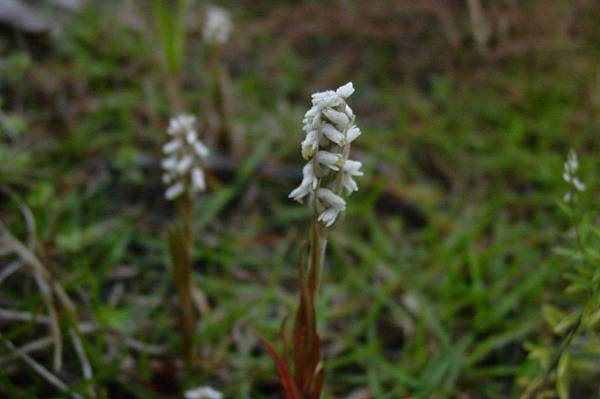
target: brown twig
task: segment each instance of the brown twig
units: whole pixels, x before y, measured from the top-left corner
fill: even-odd
[[[36,361],[25,353],[19,351],[12,342],[4,338],[0,332],[0,337],[4,342],[7,348],[12,351],[15,355],[23,360],[27,364],[37,373],[44,379],[49,383],[64,393],[68,393],[69,389],[67,385],[57,377]],[[70,393],[70,397],[71,396],[76,399],[83,399],[83,397],[76,393]]]

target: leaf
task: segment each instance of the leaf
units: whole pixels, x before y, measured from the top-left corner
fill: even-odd
[[[554,333],[559,334],[563,334],[576,323],[577,323],[580,316],[580,314],[578,311],[574,311],[564,316],[553,328]]]
[[[165,64],[168,70],[171,74],[176,75],[181,68],[185,35],[185,9],[187,5],[187,0],[177,0],[173,1],[167,0],[154,0],[153,5],[154,17],[162,48]]]
[[[324,373],[322,367],[317,373],[315,383],[315,388],[312,397],[312,399],[319,399],[321,396],[321,392],[323,387],[324,379]]]
[[[293,331],[294,360],[295,380],[298,386],[302,387],[304,379],[306,344],[308,340],[308,330],[309,318],[307,314],[309,306],[308,302],[310,297],[307,286],[305,268],[305,244],[301,249],[301,254],[298,267],[299,273],[299,283],[300,287],[299,304],[297,309]]]
[[[125,331],[130,332],[131,328],[127,329],[128,323],[131,319],[131,315],[129,313],[126,309],[121,309],[110,306],[104,306],[102,305],[96,308],[96,315],[101,324],[109,327],[116,330],[121,331]]]
[[[290,372],[287,364],[285,364],[274,348],[272,346],[263,336],[259,334],[258,337],[260,341],[263,346],[268,352],[275,364],[278,372],[281,384],[285,394],[285,399],[303,399],[300,395],[299,391],[295,384]]]
[[[308,356],[308,360],[305,369],[305,373],[306,378],[304,384],[301,388],[302,392],[306,395],[310,393],[312,385],[314,380],[318,375],[317,369],[321,358],[321,343],[319,335],[315,331],[311,333],[312,337],[312,344],[309,348]]]
[[[569,399],[569,393],[568,374],[570,359],[570,354],[567,352],[560,357],[557,369],[557,378],[556,385],[557,389],[560,399]]]
[[[303,247],[301,254],[299,266],[299,274],[300,292],[299,305],[296,316],[293,335],[295,366],[295,380],[301,394],[305,397],[310,394],[313,383],[317,374],[317,368],[321,358],[320,338],[317,333],[315,304],[320,264],[320,248],[317,228],[313,222],[311,265],[307,276],[304,256],[305,252]]]
[[[515,321],[512,329],[507,331],[492,335],[478,343],[471,351],[468,360],[468,364],[473,365],[480,361],[493,351],[498,350],[513,342],[517,342],[532,331],[538,323],[538,320],[530,315],[525,315],[521,320]]]
[[[566,316],[566,314],[555,306],[547,305],[543,305],[542,310],[542,315],[544,319],[550,326],[555,332],[557,325],[563,321]]]
[[[583,321],[584,325],[588,328],[594,328],[597,323],[600,322],[600,309],[597,309],[597,310],[588,315],[585,316]]]

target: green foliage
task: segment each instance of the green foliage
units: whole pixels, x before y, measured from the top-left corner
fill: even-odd
[[[187,0],[153,0],[153,13],[159,39],[161,44],[163,55],[163,59],[168,72],[172,75],[177,76],[182,66],[185,40],[185,19],[187,4]]]
[[[9,82],[16,83],[20,82],[25,77],[27,72],[32,68],[32,60],[30,54],[24,51],[16,51],[0,60],[0,75],[2,76],[2,80],[8,80]]]
[[[530,381],[528,392],[532,395],[550,381],[554,381],[556,393],[562,399],[566,399],[572,396],[572,380],[595,379],[599,373],[597,359],[600,350],[600,259],[597,249],[600,242],[600,232],[593,220],[598,210],[581,210],[577,201],[573,207],[561,203],[561,207],[571,222],[572,227],[569,231],[569,247],[559,247],[554,251],[569,265],[564,274],[567,284],[564,290],[565,294],[574,298],[573,304],[566,311],[550,304],[545,304],[542,309],[543,318],[557,338],[560,344],[554,347],[543,344],[529,344],[530,357],[537,361],[544,374]],[[546,387],[546,392],[552,391]]]

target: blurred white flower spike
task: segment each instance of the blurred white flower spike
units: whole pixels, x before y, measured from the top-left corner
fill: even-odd
[[[206,43],[211,44],[223,45],[228,39],[232,30],[233,26],[229,12],[223,8],[211,5],[207,7],[204,24],[203,36]]]
[[[562,197],[565,202],[573,202],[576,198],[576,193],[585,191],[586,187],[585,185],[576,175],[579,164],[576,152],[573,150],[571,150],[568,155],[567,161],[564,164],[563,179],[569,184],[570,188],[568,192]]]
[[[204,163],[209,154],[209,149],[199,140],[197,132],[195,128],[196,118],[190,115],[183,114],[171,119],[167,132],[173,138],[163,146],[164,157],[162,161],[163,175],[163,182],[168,186],[164,196],[169,200],[173,200],[184,194],[189,195],[206,190],[206,185],[204,171]]]
[[[361,162],[349,159],[351,143],[362,133],[355,123],[355,115],[346,100],[355,92],[351,82],[339,87],[336,91],[330,90],[316,93],[312,95],[312,107],[306,112],[303,122],[303,129],[306,135],[301,144],[302,157],[309,162],[303,167],[303,178],[301,184],[290,193],[289,197],[300,202],[308,195],[311,208],[318,215],[317,219],[326,227],[333,226],[339,215],[346,210],[346,201],[340,196],[344,192],[348,195],[357,190],[358,186],[353,177],[363,175]]]
[[[206,386],[204,387],[200,387],[188,390],[184,393],[185,399],[223,399],[223,394],[216,390],[211,387]]]

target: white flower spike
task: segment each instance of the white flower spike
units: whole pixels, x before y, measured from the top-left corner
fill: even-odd
[[[183,114],[171,119],[167,132],[173,138],[163,146],[163,150],[165,157],[161,164],[164,172],[162,181],[168,186],[164,196],[169,200],[174,200],[186,192],[189,195],[206,189],[206,185],[204,171],[204,163],[209,154],[208,148],[199,140],[195,125],[196,119],[192,116]]]
[[[222,45],[227,41],[232,30],[233,26],[229,12],[223,8],[215,6],[208,6],[206,12],[203,35],[205,43]]]
[[[585,191],[586,187],[584,183],[576,176],[576,174],[579,164],[576,152],[574,150],[570,150],[567,160],[564,165],[563,179],[569,184],[570,188],[568,192],[562,197],[565,202],[571,202],[575,201],[577,192],[581,192]]]
[[[318,220],[326,227],[332,226],[336,221],[339,215],[346,210],[346,201],[340,196],[344,190],[348,196],[359,188],[353,177],[363,175],[361,162],[349,159],[350,145],[361,133],[360,129],[355,125],[355,115],[346,101],[355,91],[351,82],[339,87],[336,91],[330,90],[312,94],[312,106],[305,114],[303,121],[303,130],[306,135],[301,144],[302,157],[308,161],[303,170],[303,178],[301,184],[290,193],[289,197],[301,202],[306,196],[310,196],[310,204]]]

